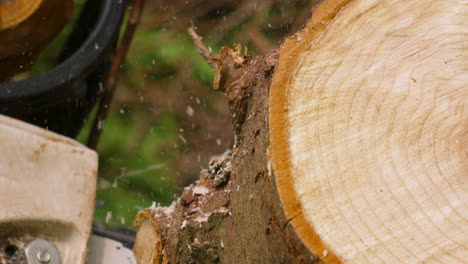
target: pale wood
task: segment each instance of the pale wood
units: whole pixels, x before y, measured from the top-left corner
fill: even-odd
[[[134,251],[135,257],[139,263],[154,264],[164,264],[168,262],[165,260],[161,253],[163,246],[162,235],[156,230],[158,229],[156,221],[147,220],[153,218],[149,211],[145,211],[138,216],[136,222],[139,227],[134,247]]]
[[[62,263],[71,264],[81,264],[85,262],[86,248],[91,229],[93,217],[97,175],[97,153],[70,139],[31,125],[0,115],[0,239],[13,238],[17,243],[16,247],[20,248],[34,237],[39,237],[50,241],[56,245],[62,255]]]
[[[468,1],[372,0],[324,1],[306,27],[282,46],[278,70],[273,80],[270,96],[270,132],[274,170],[281,199],[286,213],[300,238],[314,254],[331,263],[465,263],[468,259],[467,157],[468,147],[467,127],[468,39]]]

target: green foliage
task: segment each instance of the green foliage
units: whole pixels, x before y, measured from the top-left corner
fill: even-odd
[[[214,75],[210,67],[198,53],[192,41],[188,38],[187,34],[182,34],[162,29],[142,29],[137,32],[131,45],[138,48],[131,51],[127,59],[126,66],[126,70],[130,82],[133,87],[142,87],[145,81],[149,79],[155,81],[171,78],[179,71],[181,66],[191,67],[193,73],[193,77],[207,84],[211,84]]]
[[[95,222],[107,225],[114,228],[121,228],[131,224],[138,210],[147,207],[154,201],[167,205],[172,201],[174,192],[174,184],[173,179],[167,177],[169,170],[167,163],[172,156],[163,151],[176,140],[177,130],[177,121],[174,115],[170,113],[164,113],[145,128],[132,125],[133,122],[138,123],[138,119],[146,118],[147,113],[142,109],[127,113],[122,109],[112,113],[106,122],[99,149],[100,161],[99,180],[97,196],[97,201],[102,201],[102,205],[96,207]]]

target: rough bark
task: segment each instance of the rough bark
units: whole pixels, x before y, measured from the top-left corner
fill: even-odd
[[[221,73],[218,84],[220,90],[224,91],[229,99],[229,104],[233,117],[233,122],[236,129],[236,142],[232,150],[212,159],[207,169],[202,171],[199,181],[186,189],[179,199],[169,208],[154,207],[140,212],[136,222],[140,229],[134,251],[140,263],[300,263],[319,263],[318,259],[314,258],[296,237],[283,212],[276,188],[274,176],[268,166],[269,137],[268,128],[268,91],[277,60],[277,51],[264,56],[252,58],[239,55],[225,47],[221,52],[218,68]]]

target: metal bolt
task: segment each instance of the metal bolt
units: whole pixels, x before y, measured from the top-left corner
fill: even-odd
[[[40,263],[44,263],[45,264],[50,262],[51,258],[51,256],[47,250],[42,250],[37,253],[37,259],[38,259]]]
[[[57,248],[54,244],[48,241],[38,238],[36,238],[25,247],[25,251],[28,264],[61,264],[60,253]]]

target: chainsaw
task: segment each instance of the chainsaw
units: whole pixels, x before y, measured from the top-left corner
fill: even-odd
[[[106,80],[126,9],[126,0],[86,0],[54,67],[46,72],[19,80],[12,79],[13,75],[29,68],[38,55],[68,21],[73,5],[73,0],[0,0],[0,222],[0,264],[85,264],[125,264],[136,263],[132,250],[134,235],[93,225],[98,165],[98,153],[74,140],[102,92],[102,83]]]

